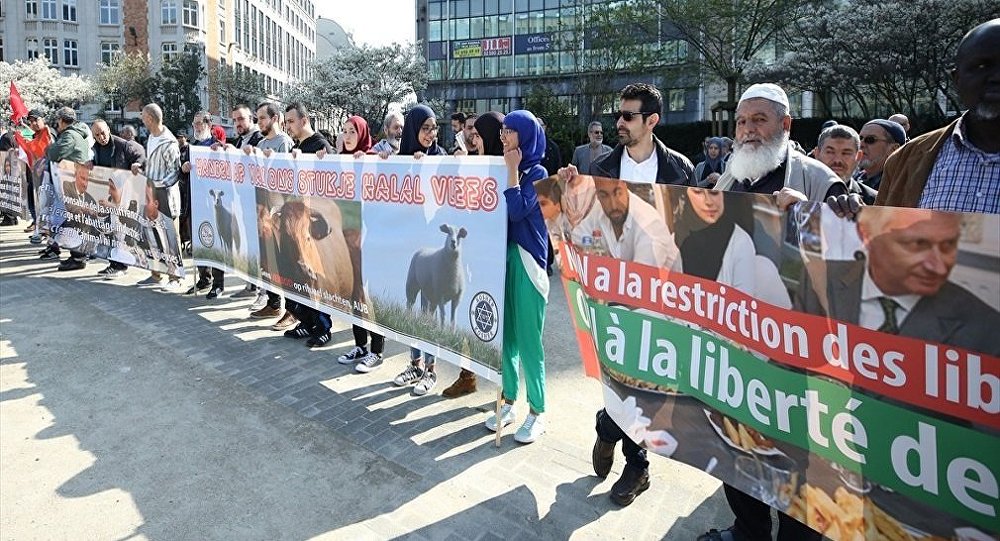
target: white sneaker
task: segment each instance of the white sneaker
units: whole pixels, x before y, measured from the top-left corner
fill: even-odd
[[[424,375],[424,371],[421,367],[411,363],[404,371],[395,377],[393,381],[394,385],[402,387],[419,382]]]
[[[163,285],[161,291],[168,293],[179,293],[183,291],[183,286],[179,280],[170,280],[165,284]]]
[[[515,432],[514,439],[520,443],[531,443],[540,437],[545,433],[545,426],[544,421],[540,415],[529,413],[520,428]]]
[[[381,354],[370,352],[360,359],[355,366],[355,370],[360,373],[368,373],[374,371],[382,366],[383,362],[383,358]]]
[[[413,394],[417,396],[422,396],[427,394],[436,384],[437,380],[435,372],[425,371],[423,376],[414,388]]]
[[[354,364],[364,358],[367,353],[366,349],[356,346],[344,354],[340,355],[337,359],[338,363],[345,365]]]
[[[513,405],[505,403],[501,407],[500,414],[501,426],[505,427],[515,422],[516,418],[516,415],[513,410]],[[485,422],[486,428],[494,432],[497,432],[497,420],[495,412],[489,416]]]
[[[262,289],[255,299],[248,308],[251,311],[256,311],[262,309],[267,304],[268,298],[267,294]]]

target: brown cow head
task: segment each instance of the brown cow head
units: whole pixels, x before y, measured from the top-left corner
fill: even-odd
[[[287,201],[276,215],[279,221],[280,227],[278,235],[280,258],[293,265],[291,278],[299,282],[313,285],[323,273],[323,262],[316,243],[329,235],[332,231],[327,221],[322,215],[312,212],[302,201]]]

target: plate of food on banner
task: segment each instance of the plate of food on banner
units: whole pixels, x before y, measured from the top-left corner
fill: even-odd
[[[745,453],[753,453],[764,456],[788,456],[774,445],[773,441],[766,437],[758,431],[730,417],[713,410],[704,409],[704,413],[710,425],[718,436],[730,447]]]
[[[927,533],[902,523],[873,502],[870,498],[855,494],[843,487],[837,487],[832,496],[822,489],[807,483],[801,486],[798,494],[792,497],[790,504],[785,512],[790,516],[804,523],[833,541],[861,541],[874,539],[889,541],[950,541],[954,539],[964,541],[968,538],[956,530],[956,536],[952,538],[941,537]]]
[[[662,395],[673,396],[690,396],[679,391],[675,388],[657,384],[652,382],[641,380],[617,371],[610,368],[604,364],[603,369],[609,378],[622,385],[634,389]]]

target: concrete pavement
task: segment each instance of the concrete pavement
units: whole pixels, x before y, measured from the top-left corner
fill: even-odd
[[[3,227],[0,236],[0,539],[135,539],[249,539],[692,539],[710,527],[724,527],[732,521],[718,482],[698,470],[656,457],[651,468],[653,487],[628,508],[617,508],[606,495],[622,468],[621,455],[607,481],[592,475],[593,413],[601,406],[599,384],[582,376],[561,287],[553,287],[546,327],[548,434],[528,447],[515,443],[509,430],[499,450],[482,424],[496,397],[496,388],[485,384],[477,394],[453,401],[438,395],[458,372],[442,361],[435,394],[418,398],[390,383],[406,362],[406,349],[390,344],[384,368],[364,376],[336,363],[335,355],[353,342],[348,326],[338,326],[331,346],[315,352],[269,329],[270,323],[247,319],[247,301],[227,298],[243,285],[232,278],[225,297],[212,301],[134,286],[146,273],[132,269],[126,278],[108,282],[97,276],[100,260],[80,271],[56,273],[55,262],[40,262],[18,227]],[[527,413],[523,398],[516,407],[520,417]]]

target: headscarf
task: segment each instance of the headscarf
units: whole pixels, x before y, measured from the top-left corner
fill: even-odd
[[[523,172],[540,163],[544,157],[546,146],[546,137],[536,117],[528,110],[517,110],[509,113],[504,117],[504,126],[517,132],[522,157],[518,169]]]
[[[435,142],[429,147],[423,147],[418,138],[422,126],[428,118],[436,118],[434,113],[428,106],[421,104],[417,104],[407,113],[405,118],[402,139],[400,144],[399,155],[413,155],[417,152],[422,152],[428,155],[441,155],[445,153],[441,147]]]
[[[701,178],[695,180],[700,181],[704,180],[710,173],[722,173],[723,155],[723,146],[724,142],[721,137],[714,137],[709,139],[707,146],[706,144],[704,166],[702,173]],[[711,158],[708,152],[708,147],[714,145],[718,148],[718,154],[716,158]]]
[[[359,151],[368,153],[373,145],[366,120],[362,117],[354,115],[348,118],[347,122],[353,125],[358,135],[358,141],[356,146],[353,150],[349,151],[342,147],[341,153],[348,154],[352,154]]]
[[[500,113],[491,111],[478,117],[474,124],[479,136],[483,143],[483,155],[488,156],[503,156],[503,146],[500,140],[500,133],[505,117]]]
[[[681,212],[674,225],[675,238],[680,251],[685,274],[691,275],[715,281],[719,274],[723,258],[736,225],[731,208],[725,206],[717,221],[709,225],[697,215],[688,196],[688,190],[684,189],[679,195],[683,203]],[[728,205],[731,199],[724,195],[723,205]]]
[[[213,125],[211,129],[212,139],[223,144],[227,143],[226,142],[226,134],[224,128],[220,125]]]

